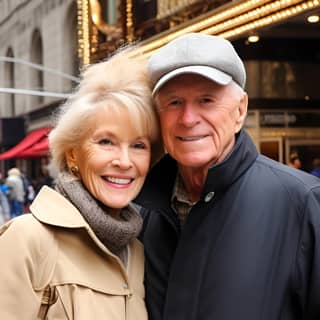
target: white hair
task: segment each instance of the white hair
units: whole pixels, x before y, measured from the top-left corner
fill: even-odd
[[[159,126],[158,119],[152,101],[150,85],[147,75],[146,68],[146,59],[141,56],[133,56],[131,50],[127,49],[120,51],[108,60],[88,66],[82,73],[82,79],[79,86],[75,92],[60,108],[57,115],[55,128],[49,133],[49,142],[52,160],[58,171],[62,171],[67,169],[66,157],[66,152],[75,147],[89,132],[92,128],[94,119],[101,110],[110,110],[110,116],[119,109],[127,111],[132,121],[139,134],[147,136],[150,140],[152,145],[152,158],[158,158],[161,152]]]

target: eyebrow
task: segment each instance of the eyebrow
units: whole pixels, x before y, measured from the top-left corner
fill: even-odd
[[[99,138],[101,138],[107,135],[107,136],[111,137],[115,137],[115,135],[111,132],[107,130],[100,130],[102,131],[94,132],[92,133],[92,137],[96,139]]]

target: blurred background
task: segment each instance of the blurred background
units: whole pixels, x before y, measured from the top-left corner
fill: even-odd
[[[201,32],[218,35],[230,39],[245,62],[247,73],[247,89],[249,96],[249,111],[245,126],[260,152],[276,160],[288,164],[291,155],[295,154],[300,158],[302,170],[311,171],[313,160],[320,157],[320,5],[319,0],[246,0],[242,1],[212,0],[112,0],[0,0],[0,171],[5,177],[9,168],[17,167],[34,183],[46,183],[56,174],[50,164],[47,136],[52,126],[52,117],[58,105],[62,103],[77,85],[80,70],[85,65],[105,59],[119,47],[127,43],[136,42],[140,44],[138,50],[148,55],[167,42],[182,34],[190,32]]]

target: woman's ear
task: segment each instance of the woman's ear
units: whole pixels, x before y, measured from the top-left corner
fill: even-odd
[[[241,129],[243,125],[246,118],[247,113],[248,101],[248,96],[246,92],[243,92],[238,108],[238,114],[236,122],[236,133],[238,133]]]
[[[66,152],[66,162],[69,169],[77,165],[77,161],[75,151],[74,149],[71,149]]]

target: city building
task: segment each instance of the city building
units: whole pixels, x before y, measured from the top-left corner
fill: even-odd
[[[77,83],[77,77],[79,73],[77,22],[77,1],[73,0],[0,0],[0,124],[0,165],[0,171],[6,173],[7,169],[13,166],[17,166],[32,177],[37,177],[49,162],[48,151],[47,135],[52,125],[52,115],[55,109],[68,95]]]

